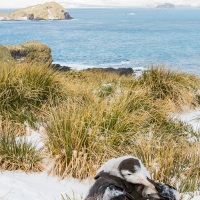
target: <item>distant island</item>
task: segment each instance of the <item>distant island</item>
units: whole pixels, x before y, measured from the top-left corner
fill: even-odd
[[[6,14],[7,13],[0,13],[0,20],[10,21],[15,20],[67,20],[72,19],[72,18],[64,7],[59,4],[55,2],[46,2],[48,3],[40,4],[22,9]]]
[[[175,8],[175,5],[170,3],[163,3],[165,4],[160,4],[156,6],[156,8],[165,9],[171,9]]]

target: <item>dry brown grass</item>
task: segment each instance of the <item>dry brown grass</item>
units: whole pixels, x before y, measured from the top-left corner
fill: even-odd
[[[16,137],[17,133],[21,133],[19,127],[15,127],[15,126],[11,128],[9,124],[4,123],[4,128],[0,130],[0,169],[3,170],[11,170],[9,171],[18,170],[22,170],[26,172],[30,172],[33,171],[37,172],[43,170],[43,157],[41,153],[41,149],[37,149],[37,145],[27,141],[24,137]]]
[[[133,155],[140,158],[150,172],[154,180],[155,180],[173,185],[181,192],[198,190],[200,182],[200,153],[200,142],[188,142],[185,138],[181,137],[174,139],[169,135],[165,138],[155,137],[151,135],[146,138],[139,134],[133,136],[128,146],[125,142],[118,148],[113,149],[113,154],[115,151],[115,157],[123,155]]]
[[[149,95],[153,97],[155,99],[160,99],[170,101],[177,109],[181,109],[184,107],[182,106],[187,106],[191,107],[193,104],[197,104],[196,99],[197,93],[196,93],[200,86],[200,81],[198,77],[184,73],[181,73],[170,70],[163,67],[153,67],[148,71],[146,72],[138,79],[137,84],[142,87],[146,89],[147,89]]]
[[[5,128],[2,122],[0,127],[1,131],[14,133],[1,135],[1,143],[6,145],[1,150],[2,159],[0,165],[6,169],[41,170],[42,159],[43,155],[47,156],[50,164],[50,172],[61,177],[72,176],[81,179],[93,177],[100,165],[110,158],[129,154],[139,157],[145,164],[152,174],[154,179],[177,186],[181,192],[185,192],[197,190],[199,185],[199,142],[189,142],[188,138],[194,136],[198,137],[190,127],[183,123],[170,117],[169,113],[179,111],[186,107],[194,107],[198,105],[198,90],[200,86],[199,78],[190,75],[177,73],[163,69],[152,69],[137,80],[132,80],[132,77],[120,77],[114,74],[107,74],[99,72],[72,72],[62,73],[43,68],[22,66],[21,68],[15,68],[1,69],[0,80],[1,87],[0,92],[1,111],[2,119],[15,119],[10,124],[18,122],[24,123],[27,119],[33,123],[37,121],[43,124],[47,132],[43,135],[45,143],[46,152],[39,152],[30,144],[24,141],[16,142],[15,136],[23,132],[23,125],[18,126],[13,132],[11,128]],[[29,160],[23,161],[17,159],[21,155]],[[35,166],[28,169],[24,166]],[[21,165],[19,163],[30,163]]]

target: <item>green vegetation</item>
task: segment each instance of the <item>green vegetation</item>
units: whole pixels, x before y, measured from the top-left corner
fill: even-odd
[[[81,200],[85,199],[81,196],[82,197],[77,197],[73,191],[73,195],[71,198],[68,194],[62,195],[61,196],[62,200]]]
[[[89,177],[93,177],[100,165],[108,159],[116,156],[131,155],[139,157],[145,164],[150,171],[154,179],[176,186],[182,192],[189,192],[198,190],[200,177],[199,135],[188,125],[174,118],[173,113],[199,106],[199,99],[200,79],[195,76],[176,72],[162,68],[152,68],[137,79],[130,77],[119,76],[115,74],[89,71],[71,72],[56,72],[46,67],[28,66],[23,65],[8,67],[2,64],[0,68],[0,114],[2,121],[0,128],[1,132],[0,155],[2,168],[11,170],[22,169],[26,171],[35,170],[42,170],[42,157],[49,157],[44,161],[50,163],[50,172],[61,177],[71,176],[82,179]],[[16,140],[16,136],[23,135],[25,120],[34,127],[36,121],[44,126],[45,132],[42,136],[45,146],[44,150],[38,150],[32,145],[26,141]],[[5,129],[6,125],[12,124],[13,130]],[[28,163],[29,168],[24,167],[23,162]],[[15,167],[10,167],[13,163],[17,163]],[[189,140],[192,136],[196,141]]]
[[[21,137],[16,137],[16,133],[19,131],[19,127],[15,128],[6,123],[1,123],[0,138],[0,169],[3,170],[18,170],[20,169],[26,172],[35,171],[40,171],[43,169],[42,164],[43,166],[42,162],[43,158],[40,153],[36,148],[36,144],[34,145],[26,140],[25,138]]]
[[[37,121],[37,116],[41,108],[47,104],[55,104],[67,94],[63,90],[63,86],[62,79],[61,75],[45,67],[44,68],[30,67],[25,65],[20,67],[16,66],[9,67],[1,66],[0,71],[0,114],[2,117],[6,117],[17,122],[25,123],[23,121],[28,121],[31,123]]]
[[[44,65],[49,66],[52,62],[51,49],[47,46],[37,41],[30,41],[28,42],[22,43],[18,45],[12,45],[0,46],[0,48],[2,51],[0,54],[0,61],[2,60],[1,57],[2,57],[1,54],[3,54],[3,56],[5,63],[10,63],[10,59],[11,60],[16,64],[18,65],[22,64],[37,65]]]

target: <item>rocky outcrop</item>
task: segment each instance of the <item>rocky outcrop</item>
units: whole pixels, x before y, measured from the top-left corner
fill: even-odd
[[[64,7],[59,4],[55,2],[48,2],[46,3],[37,5],[22,9],[8,14],[4,14],[0,15],[0,20],[59,20],[72,19],[72,18]]]
[[[16,64],[20,64],[24,63],[36,65],[41,65],[41,64],[49,66],[51,65],[52,61],[51,49],[47,46],[39,42],[35,41],[32,41],[24,43],[17,45],[12,45],[0,46],[0,62],[6,63],[10,63],[12,62]]]
[[[14,60],[12,56],[11,55],[10,51],[4,46],[0,46],[0,64],[5,64],[5,63],[9,64],[14,63]]]
[[[71,70],[71,68],[67,66],[62,66],[59,64],[51,64],[50,67],[51,68],[57,71],[66,72]]]
[[[31,41],[16,45],[10,45],[0,46],[0,68],[2,64],[6,64],[10,65],[12,64],[17,65],[26,64],[36,66],[43,66],[45,65],[57,71],[66,72],[72,70],[71,68],[67,66],[63,66],[59,64],[52,63],[52,60],[51,49],[47,46],[39,42],[35,41]],[[136,72],[131,68],[89,68],[85,71],[90,71],[94,73],[98,72],[109,73],[114,73],[123,76],[133,75]]]
[[[123,75],[128,76],[128,75],[132,75],[133,73],[134,72],[132,68],[116,68],[118,69],[112,68],[89,68],[85,70],[94,72],[97,71],[98,71],[106,73],[115,73],[121,76]]]

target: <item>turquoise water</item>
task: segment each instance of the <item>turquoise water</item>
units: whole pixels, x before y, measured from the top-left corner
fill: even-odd
[[[31,40],[37,40],[48,45],[52,48],[53,60],[58,63],[62,63],[75,68],[94,67],[137,67],[155,65],[165,65],[171,68],[193,73],[200,75],[200,10],[196,9],[173,9],[169,10],[151,9],[136,9],[69,9],[70,15],[76,19],[69,21],[30,21],[0,22],[0,44],[15,44]]]

